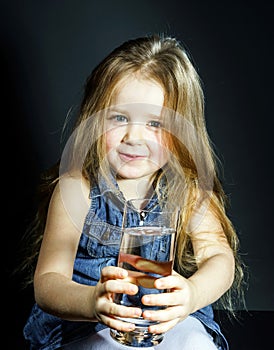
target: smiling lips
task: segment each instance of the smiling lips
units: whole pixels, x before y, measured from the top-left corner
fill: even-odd
[[[143,160],[147,158],[147,156],[145,155],[132,154],[124,153],[119,153],[119,155],[121,159],[122,160],[126,162],[134,160]]]

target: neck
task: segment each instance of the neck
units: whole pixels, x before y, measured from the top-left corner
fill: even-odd
[[[153,189],[152,182],[153,184],[154,177],[153,175],[153,177],[149,177],[137,179],[117,179],[117,181],[118,185],[126,200],[128,200],[136,198],[144,198],[148,197],[148,198],[152,195]]]

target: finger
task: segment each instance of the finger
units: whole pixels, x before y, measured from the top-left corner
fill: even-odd
[[[131,322],[125,322],[121,320],[111,317],[104,315],[102,315],[100,319],[100,321],[110,328],[115,329],[120,331],[129,332],[134,330],[135,328],[135,324]]]
[[[139,308],[129,307],[116,304],[107,300],[105,302],[101,302],[97,307],[97,316],[98,320],[104,323],[110,327],[121,330],[125,329],[125,331],[129,327],[133,328],[128,324],[135,323],[131,321],[135,318],[139,318],[143,311]],[[125,320],[118,319],[118,317],[122,318]]]
[[[156,325],[150,326],[149,325],[148,331],[151,333],[156,334],[160,334],[165,333],[175,326],[176,324],[180,322],[180,319],[177,318],[170,321],[160,323]]]
[[[166,309],[162,310],[152,311],[154,310],[145,310],[142,315],[145,319],[153,321],[164,322],[170,321],[174,319],[181,319],[187,316],[183,306],[175,306],[171,307],[167,307]]]
[[[150,294],[144,295],[142,298],[142,302],[144,305],[153,306],[165,306],[163,305],[171,306],[182,305],[184,302],[182,292],[172,292],[170,293]]]
[[[107,266],[103,268],[101,272],[101,281],[102,283],[109,279],[122,279],[126,278],[128,274],[126,270],[119,267],[111,266]]]
[[[104,288],[104,293],[121,293],[125,294],[134,295],[138,292],[138,288],[136,285],[126,281],[117,280],[113,280],[112,279],[108,280],[103,284]]]
[[[103,305],[102,306],[101,314],[104,315],[113,317],[132,318],[137,318],[141,316],[142,312],[141,308],[124,306],[122,305],[116,304],[112,302],[108,302]]]
[[[182,276],[176,275],[171,275],[169,276],[157,279],[157,281],[155,281],[155,287],[158,289],[171,289],[175,290],[182,289],[186,286],[186,278],[185,280]]]

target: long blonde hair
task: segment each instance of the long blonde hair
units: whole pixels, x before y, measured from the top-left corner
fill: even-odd
[[[105,151],[102,140],[103,130],[102,120],[99,116],[101,111],[108,108],[112,104],[121,82],[126,78],[137,74],[143,78],[159,83],[165,92],[164,101],[165,110],[172,114],[167,130],[170,137],[169,147],[174,159],[171,165],[173,181],[169,181],[166,192],[169,199],[179,204],[182,209],[177,241],[176,261],[175,265],[178,272],[187,277],[194,273],[197,268],[191,242],[191,234],[186,228],[201,193],[209,198],[209,207],[221,223],[228,241],[234,253],[236,265],[234,282],[231,288],[220,300],[221,306],[233,312],[235,305],[233,304],[235,293],[241,294],[241,285],[243,278],[243,269],[239,254],[239,241],[234,228],[226,213],[227,200],[218,176],[216,158],[206,129],[204,113],[204,97],[200,79],[192,63],[188,54],[181,44],[175,38],[159,35],[153,35],[127,41],[110,53],[92,72],[86,81],[84,94],[79,113],[79,117],[74,128],[73,151],[71,155],[71,160],[74,165],[83,158],[83,164],[81,164],[82,174],[91,181],[97,178],[98,171],[107,178],[109,169],[104,168]],[[36,260],[43,233],[47,206],[53,189],[58,179],[59,162],[54,169],[47,174],[46,181],[42,185],[42,191],[45,195],[44,205],[40,208],[31,230],[35,244],[24,267],[30,266]],[[159,185],[162,176],[168,176],[163,168],[158,180]],[[91,146],[87,151],[87,144]]]

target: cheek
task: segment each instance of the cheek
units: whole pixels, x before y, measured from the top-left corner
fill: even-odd
[[[168,159],[169,152],[165,146],[161,143],[154,142],[150,142],[149,144],[150,154],[150,159],[160,166],[161,166],[167,163]]]
[[[120,142],[120,138],[119,133],[115,132],[115,130],[111,130],[106,133],[106,139],[105,137],[106,143],[106,148],[107,152],[111,151],[112,149],[117,147],[117,146]]]

